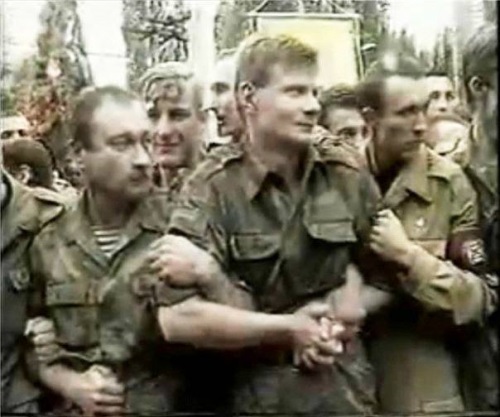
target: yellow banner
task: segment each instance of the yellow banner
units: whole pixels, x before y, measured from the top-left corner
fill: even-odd
[[[319,81],[321,86],[326,88],[341,83],[353,85],[359,81],[359,35],[357,21],[353,18],[336,18],[331,15],[317,15],[313,17],[298,15],[274,14],[270,16],[259,14],[256,21],[258,31],[271,34],[285,33],[296,37],[316,48],[319,53]]]

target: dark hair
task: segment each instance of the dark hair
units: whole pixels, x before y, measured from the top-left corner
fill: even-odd
[[[318,124],[325,127],[326,120],[329,110],[336,108],[343,108],[361,110],[356,93],[355,88],[344,84],[340,84],[327,89],[322,92],[319,98],[321,109],[319,117]]]
[[[109,100],[119,103],[127,103],[136,101],[140,101],[140,97],[136,94],[115,86],[105,86],[103,87],[89,87],[81,91],[76,103],[73,113],[72,121],[73,129],[73,142],[74,146],[89,149],[92,144],[91,138],[92,132],[92,121],[94,113],[102,104],[104,101]]]
[[[492,71],[493,64],[496,64],[497,58],[497,33],[496,26],[492,24],[486,24],[476,30],[469,38],[465,44],[462,56],[463,74],[463,79],[465,84],[467,100],[470,101],[469,80],[476,76],[483,78],[488,78]]]
[[[400,76],[414,78],[420,78],[426,73],[417,58],[406,56],[396,51],[386,51],[381,57],[367,72],[364,81],[360,83],[356,89],[358,100],[362,108],[368,107],[380,114],[384,107],[384,103],[385,84],[386,80],[392,76]]]
[[[2,147],[4,158],[4,163],[7,171],[16,170],[22,165],[28,165],[33,172],[33,176],[29,184],[31,186],[39,186],[47,188],[51,188],[53,179],[52,171],[54,167],[49,153],[43,145],[37,141],[32,139],[19,138],[6,140],[2,142]]]

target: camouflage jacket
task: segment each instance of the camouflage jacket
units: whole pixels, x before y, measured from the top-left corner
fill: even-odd
[[[38,397],[38,389],[31,384],[27,377],[23,353],[27,348],[24,331],[29,312],[29,302],[33,288],[32,276],[28,261],[28,251],[36,235],[45,227],[61,215],[64,210],[64,205],[59,195],[48,190],[40,188],[30,189],[22,185],[7,174],[2,172],[6,186],[9,190],[9,198],[2,207],[2,219],[1,224],[2,234],[1,249],[2,267],[2,282],[1,286],[2,298],[1,306],[2,312],[1,363],[2,387],[2,412],[36,412],[36,409],[26,408],[30,402]]]

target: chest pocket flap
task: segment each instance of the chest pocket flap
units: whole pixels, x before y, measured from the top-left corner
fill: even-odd
[[[48,306],[67,305],[67,306],[74,305],[93,305],[98,304],[98,292],[96,286],[86,283],[75,282],[71,283],[65,283],[47,286],[46,301]]]
[[[238,233],[230,236],[230,248],[235,259],[240,260],[256,260],[270,257],[274,255],[279,251],[280,243],[280,235],[276,233],[272,234],[254,233]]]
[[[314,238],[323,240],[334,243],[349,242],[354,242],[357,240],[354,232],[352,219],[331,219],[333,220],[320,222],[306,221],[305,225],[310,235]]]
[[[334,243],[353,242],[357,240],[354,230],[354,215],[350,212],[344,199],[340,192],[333,187],[329,187],[327,190],[307,200],[304,207],[304,225],[310,236],[314,238]]]

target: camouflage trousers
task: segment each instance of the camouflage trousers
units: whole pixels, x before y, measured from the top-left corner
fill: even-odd
[[[333,366],[323,367],[316,371],[305,371],[295,367],[290,363],[253,365],[242,367],[236,371],[236,381],[233,392],[233,413],[250,413],[254,414],[275,412],[284,415],[298,413],[322,414],[355,413],[371,413],[375,411],[375,388],[373,371],[361,349],[356,349],[355,353],[346,355],[335,362]]]

